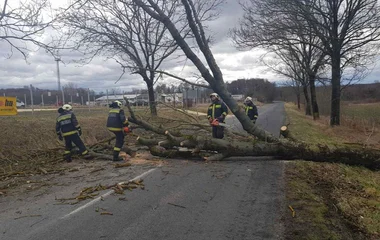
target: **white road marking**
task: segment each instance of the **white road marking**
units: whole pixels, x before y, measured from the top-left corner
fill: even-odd
[[[82,206],[78,208],[66,215],[61,218],[62,219],[64,219],[73,215],[86,208],[103,199],[108,196],[114,192],[112,189],[104,194],[96,198]],[[160,164],[157,168],[151,169],[134,178],[129,181],[132,181],[137,180],[146,176],[154,171],[158,168],[160,167]],[[123,184],[126,182],[121,182],[117,184]]]

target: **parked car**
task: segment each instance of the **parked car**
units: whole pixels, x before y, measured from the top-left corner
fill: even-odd
[[[16,102],[17,109],[18,108],[24,108],[25,107],[25,103],[17,99]]]

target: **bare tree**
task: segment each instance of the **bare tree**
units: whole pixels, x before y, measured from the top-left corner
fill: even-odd
[[[66,90],[64,91],[70,95],[76,95],[78,91],[78,85],[72,82],[70,82],[66,84],[62,87]]]
[[[276,48],[278,49],[272,50],[276,57],[271,56],[269,61],[265,60],[265,56],[270,54],[265,54],[261,59],[262,62],[274,72],[278,74],[282,75],[293,81],[297,82],[297,86],[302,89],[303,94],[305,99],[305,115],[312,115],[312,106],[310,98],[308,89],[310,84],[307,77],[307,71],[299,64],[297,52],[284,49]],[[299,92],[295,92],[296,94]],[[297,98],[299,97],[297,94]]]
[[[331,84],[332,88],[331,103],[330,126],[340,125],[340,103],[342,74],[344,69],[355,68],[362,68],[366,61],[378,53],[378,47],[374,46],[380,38],[380,18],[378,0],[288,0],[284,1],[272,0],[268,0],[274,5],[276,5],[276,11],[271,14],[281,15],[294,24],[287,27],[281,31],[295,33],[306,27],[311,30],[311,35],[318,38],[322,44],[321,46],[309,43],[320,50],[330,58],[331,72]],[[295,17],[299,21],[294,21]],[[279,10],[282,14],[278,14]],[[292,39],[298,41],[299,39]]]
[[[282,86],[287,87],[291,87],[291,88],[294,92],[296,96],[297,108],[300,109],[301,109],[300,103],[301,93],[301,89],[300,91],[301,86],[300,82],[293,79],[292,79],[288,81],[287,81],[282,84]]]
[[[79,0],[74,3],[69,11],[62,16],[60,20],[69,30],[65,33],[66,37],[65,42],[66,46],[81,51],[86,57],[81,60],[91,61],[93,57],[101,55],[106,57],[115,59],[121,66],[123,70],[123,75],[126,70],[139,74],[145,82],[147,86],[151,111],[152,115],[157,115],[156,105],[154,93],[155,73],[165,59],[175,52],[177,46],[171,37],[168,37],[167,30],[163,24],[149,16],[138,6],[129,4],[128,1],[86,0]],[[169,16],[176,17],[175,23],[179,23],[181,19],[181,15],[176,10],[176,5],[166,1],[155,1],[161,8],[168,9]],[[183,26],[180,31],[184,31],[185,27]]]
[[[223,75],[211,51],[209,43],[209,36],[207,36],[200,17],[197,11],[197,5],[191,0],[181,0],[181,6],[184,10],[186,14],[188,24],[195,39],[199,49],[206,62],[205,64],[197,55],[186,40],[181,34],[179,30],[168,15],[167,11],[161,8],[152,0],[130,0],[145,10],[149,15],[165,24],[173,38],[188,58],[196,67],[204,79],[216,93],[218,93],[240,122],[245,130],[250,133],[268,141],[278,141],[278,139],[269,133],[253,124],[242,109],[232,97],[228,91],[223,79]],[[218,5],[222,2],[218,0],[211,1],[198,1],[204,4],[208,4],[213,7]]]
[[[310,86],[311,102],[314,120],[319,118],[319,111],[316,96],[315,87],[315,83],[318,72],[326,63],[326,54],[321,49],[323,46],[321,40],[317,37],[313,35],[306,22],[295,15],[290,15],[282,8],[281,1],[275,0],[252,0],[242,5],[244,10],[244,16],[240,23],[240,27],[233,30],[232,34],[234,41],[238,48],[242,49],[259,47],[263,47],[276,53],[276,54],[286,66],[286,72],[278,71],[278,66],[275,71],[292,79],[300,80],[303,87],[306,84]],[[298,77],[288,76],[290,70],[291,75],[298,75],[295,71],[300,71],[305,75],[303,80]],[[306,114],[309,114],[308,98],[306,93],[305,97],[307,101]],[[293,31],[296,25],[297,31]]]
[[[33,45],[50,50],[51,48],[48,44],[39,39],[46,29],[51,25],[53,18],[47,21],[42,17],[44,11],[49,9],[50,5],[48,0],[31,0],[18,3],[18,6],[10,5],[8,0],[4,0],[3,4],[0,8],[0,43],[5,42],[10,48],[10,54],[7,56],[11,58],[15,51],[21,53],[25,59],[26,59],[30,50]],[[46,19],[46,11],[45,13],[45,17]]]

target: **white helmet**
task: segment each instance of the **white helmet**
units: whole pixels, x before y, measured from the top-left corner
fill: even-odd
[[[113,102],[115,103],[114,104],[118,107],[120,108],[123,104],[119,101],[117,100]]]
[[[251,102],[253,103],[253,101],[251,97],[246,97],[245,102],[248,102],[246,103]]]
[[[62,107],[63,110],[68,111],[72,110],[72,106],[69,104],[64,104]]]
[[[213,96],[219,99],[219,97],[217,93],[211,93],[210,96],[210,98]]]

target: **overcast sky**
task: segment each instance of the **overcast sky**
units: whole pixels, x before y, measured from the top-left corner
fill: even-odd
[[[236,50],[228,36],[228,30],[237,25],[239,20],[242,16],[242,11],[237,0],[227,0],[226,4],[222,6],[220,18],[209,24],[208,35],[211,35],[213,40],[212,50],[219,66],[223,72],[225,81],[231,81],[240,78],[251,78],[256,77],[265,78],[271,81],[280,81],[285,79],[269,71],[259,60],[260,56],[266,52],[261,50],[241,51]],[[98,92],[107,89],[117,88],[126,91],[136,88],[141,89],[146,87],[139,76],[126,73],[119,82],[115,84],[122,72],[118,64],[113,60],[106,60],[102,58],[96,58],[89,64],[82,66],[70,62],[78,55],[73,53],[66,53],[61,57],[64,63],[60,63],[60,73],[62,87],[69,82],[75,83],[79,87],[89,88]],[[36,87],[46,89],[57,89],[57,80],[56,63],[51,56],[42,51],[32,53],[26,62],[18,53],[14,54],[11,58],[7,58],[10,51],[9,46],[0,41],[0,88],[21,87],[31,84]],[[191,79],[197,72],[190,61],[184,61],[172,60],[162,65],[162,69],[171,73],[182,77]],[[376,68],[372,72],[365,80],[365,82],[372,82],[377,79],[379,72]],[[160,82],[173,83],[180,83],[166,77]]]

